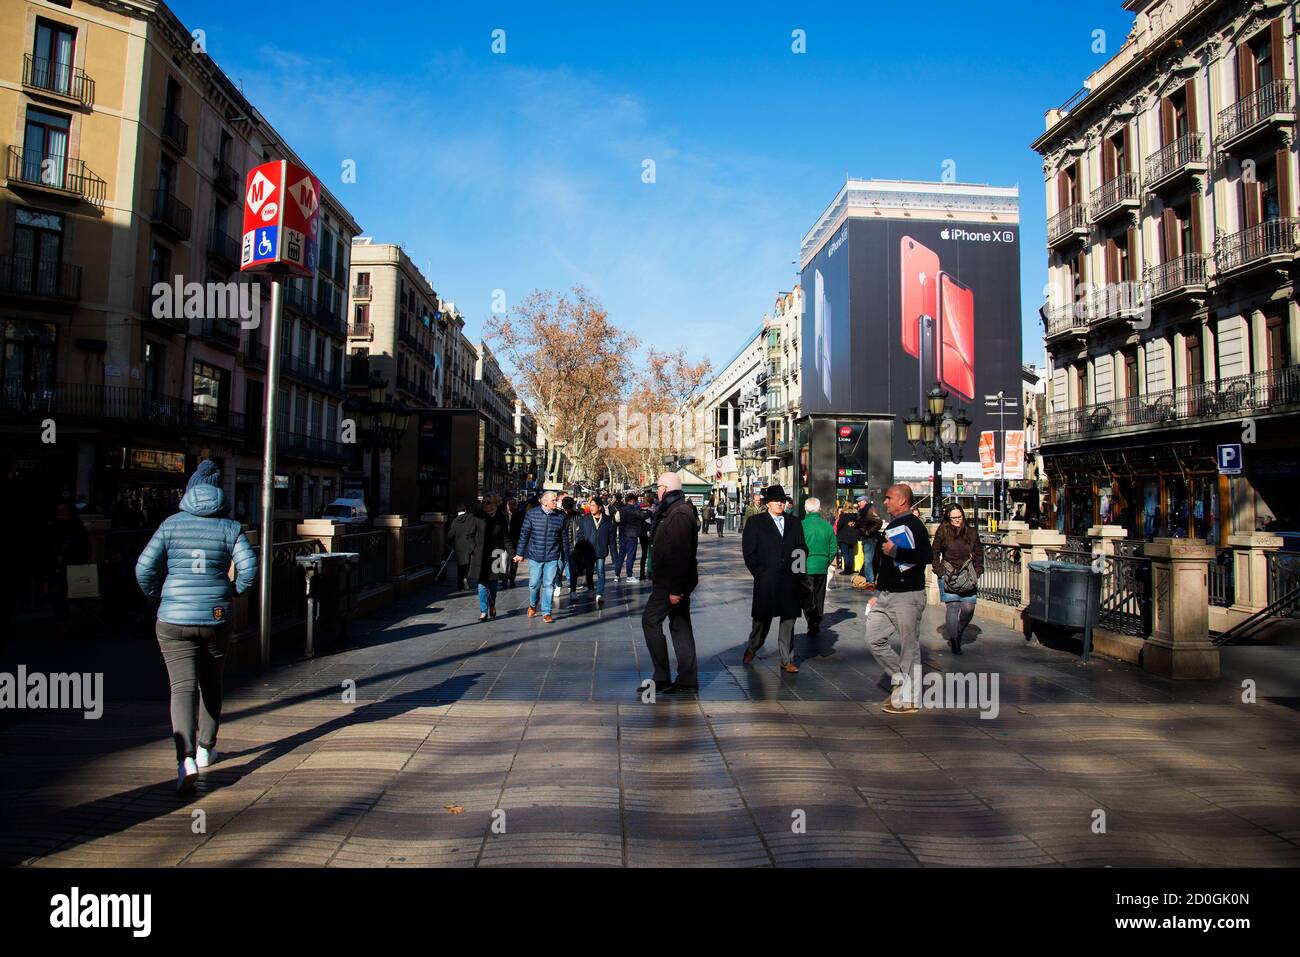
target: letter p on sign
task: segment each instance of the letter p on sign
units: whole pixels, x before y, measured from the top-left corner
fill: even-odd
[[[1240,475],[1242,471],[1242,456],[1241,445],[1237,443],[1223,444],[1217,446],[1217,461],[1219,474],[1232,475]]]

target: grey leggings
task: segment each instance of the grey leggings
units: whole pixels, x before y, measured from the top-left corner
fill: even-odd
[[[210,749],[214,747],[219,726],[222,707],[222,680],[229,633],[228,626],[185,626],[160,621],[156,622],[156,635],[168,672],[171,688],[170,711],[178,762],[195,755],[197,745]]]
[[[945,602],[946,613],[945,630],[945,637],[951,641],[960,638],[972,619],[976,604],[974,600],[967,602],[959,602],[955,601]]]

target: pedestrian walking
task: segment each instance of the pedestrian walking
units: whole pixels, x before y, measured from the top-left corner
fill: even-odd
[[[829,522],[820,515],[821,503],[815,496],[805,500],[802,528],[808,554],[806,572],[812,587],[804,592],[804,611],[808,626],[808,637],[815,637],[819,634],[824,611],[828,569],[837,552],[837,543],[834,530]]]
[[[627,583],[637,583],[640,579],[633,573],[638,545],[643,535],[643,522],[644,514],[634,495],[629,495],[616,514],[618,533],[617,538],[614,574],[615,582],[622,575]]]
[[[479,622],[497,617],[495,605],[500,583],[501,576],[507,565],[514,566],[513,555],[508,546],[509,521],[505,513],[498,506],[498,497],[489,493],[483,499],[479,509],[473,515],[475,529],[470,564],[470,575],[476,582],[480,608]]]
[[[706,501],[700,511],[700,525],[701,531],[706,533],[712,529],[715,512],[713,503]]]
[[[639,578],[643,581],[647,579],[652,543],[651,532],[656,510],[657,500],[655,492],[646,492],[642,497],[641,508],[641,529],[639,537],[641,553]]]
[[[749,665],[765,641],[773,618],[779,619],[778,644],[782,671],[795,674],[799,671],[793,656],[793,627],[803,605],[803,582],[808,554],[801,524],[795,515],[785,516],[789,500],[780,484],[769,486],[761,496],[765,509],[765,514],[750,516],[742,535],[742,551],[746,565],[754,579],[751,609],[752,628],[742,663]]]
[[[615,540],[615,521],[607,515],[604,501],[599,497],[594,497],[588,504],[587,514],[581,519],[581,539],[586,546],[583,550],[585,563],[584,567],[587,589],[595,591],[595,603],[602,604],[606,573],[605,561],[613,549]]]
[[[875,582],[875,556],[884,522],[869,497],[864,495],[857,499],[858,510],[856,520],[856,524],[863,555],[861,573],[871,585]]]
[[[531,498],[526,502],[518,502],[512,499],[506,503],[505,516],[507,520],[507,537],[510,550],[510,559],[506,585],[509,589],[515,587],[518,569],[518,565],[512,561],[517,549],[519,535],[526,512],[529,508],[536,506],[536,498]]]
[[[473,514],[462,504],[458,506],[457,514],[450,526],[448,535],[451,546],[454,551],[457,565],[457,591],[462,591],[467,588],[471,559],[473,552],[476,526]]]
[[[180,511],[164,519],[138,558],[134,575],[147,598],[162,596],[156,623],[157,640],[167,668],[170,685],[170,714],[178,763],[177,791],[194,788],[199,772],[211,766],[218,758],[216,747],[222,709],[224,661],[229,639],[232,596],[244,593],[257,580],[258,560],[238,521],[226,517],[229,509],[217,464],[204,459],[192,474],[180,503]],[[235,572],[233,587],[228,572],[233,562]]]
[[[659,477],[657,490],[660,497],[653,523],[652,535],[651,592],[642,612],[643,632],[648,651],[654,666],[653,677],[657,694],[698,693],[697,657],[690,613],[690,597],[698,582],[696,515],[694,506],[683,496],[680,477],[674,473],[664,473]],[[671,680],[671,664],[663,627],[667,620],[678,668],[676,681]]]
[[[755,492],[751,497],[751,503],[745,507],[740,519],[740,530],[742,535],[749,518],[764,513],[765,510],[763,496],[761,493]]]
[[[835,531],[842,571],[851,576],[857,569],[857,547],[861,540],[858,531],[858,512],[854,507],[846,503],[840,510],[835,525]]]
[[[556,506],[556,492],[547,490],[541,497],[539,507],[528,510],[521,527],[518,551],[513,560],[516,564],[526,559],[529,563],[529,601],[527,614],[529,618],[537,616],[539,604],[544,622],[550,623],[555,620],[552,614],[553,590],[562,554],[562,533],[565,521],[564,512]]]
[[[961,638],[973,616],[978,596],[978,580],[984,571],[984,550],[977,529],[967,521],[964,509],[955,502],[946,509],[944,523],[936,530],[932,546],[934,571],[939,584],[939,593],[945,608],[945,635],[954,654],[961,654]]]
[[[565,517],[561,535],[562,558],[561,575],[557,578],[556,597],[558,597],[566,574],[570,584],[569,595],[575,594],[578,587],[578,579],[585,566],[585,545],[582,538],[582,516],[573,497],[566,496],[563,500],[562,507]]]
[[[869,600],[866,621],[866,636],[869,649],[889,680],[892,691],[884,706],[886,712],[896,714],[914,713],[918,710],[919,690],[914,679],[920,666],[919,635],[921,617],[926,604],[925,573],[933,558],[932,547],[923,522],[912,513],[913,495],[910,485],[894,484],[887,491],[883,502],[890,519],[880,546],[876,574],[876,592]],[[899,652],[894,651],[889,642],[896,636],[899,641]]]
[[[718,498],[714,511],[714,521],[716,525],[716,529],[717,537],[722,538],[727,514],[727,503],[724,495]]]

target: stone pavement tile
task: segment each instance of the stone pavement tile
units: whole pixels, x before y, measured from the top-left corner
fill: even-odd
[[[995,777],[986,780],[970,778],[962,773],[953,774],[953,780],[987,805],[1005,812],[1013,809],[1026,808],[1030,810],[1064,808],[1069,809],[1097,807],[1096,802],[1082,790],[1065,784],[1047,775],[1038,775],[1036,779],[1030,780],[1021,779],[1009,781]]]
[[[1155,836],[1130,834],[1124,835],[1084,833],[1077,834],[1035,829],[1032,825],[1026,827],[1025,834],[1061,865],[1076,867],[1189,867],[1194,865],[1194,861]]]
[[[467,840],[486,834],[491,823],[492,809],[467,809],[456,814],[444,807],[430,806],[420,809],[409,807],[399,810],[377,807],[362,815],[342,837],[389,841],[399,843],[405,840]]]
[[[1157,832],[1158,836],[1176,850],[1190,857],[1200,866],[1241,867],[1300,867],[1300,846],[1273,835],[1225,836],[1207,833],[1192,835],[1179,833]]]
[[[737,785],[743,797],[751,807],[768,806],[795,807],[806,803],[827,804],[860,805],[863,799],[849,782],[833,768],[802,770],[788,767],[733,768]]]
[[[951,746],[929,747],[922,749],[925,755],[941,769],[947,771],[971,770],[996,772],[999,776],[1013,770],[1029,771],[1038,774],[1044,773],[1040,767],[1023,756],[1012,751],[998,748],[996,744],[991,743],[952,751]]]
[[[883,746],[860,749],[827,749],[824,754],[834,767],[848,773],[857,772],[852,779],[857,780],[861,775],[873,772],[890,773],[913,773],[940,772],[940,768],[926,755],[903,750],[898,746],[887,742]]]
[[[920,864],[913,855],[894,835],[881,831],[836,830],[832,833],[823,833],[810,830],[807,834],[768,834],[765,839],[778,867],[916,867]]]
[[[270,866],[275,867],[323,867],[342,844],[342,838],[313,834],[277,832],[260,833],[219,834],[192,853],[182,866],[215,867]]]
[[[967,789],[954,787],[942,778],[928,779],[925,786],[917,786],[916,776],[912,776],[912,782],[906,785],[897,781],[872,785],[857,785],[857,791],[870,807],[878,813],[898,813],[931,811],[946,812],[978,812],[986,809],[987,805]]]
[[[623,806],[627,811],[675,814],[698,813],[744,813],[745,805],[740,793],[735,787],[720,784],[716,787],[625,786],[623,793]]]
[[[623,841],[617,834],[589,833],[569,831],[508,833],[488,836],[483,846],[480,867],[623,867]]]
[[[626,843],[628,865],[636,867],[723,867],[728,868],[772,866],[772,858],[756,832],[750,836],[718,837],[701,834],[696,838],[646,837],[629,836]]]
[[[499,808],[541,808],[572,807],[618,809],[620,805],[620,795],[616,780],[613,786],[603,786],[593,783],[583,776],[574,776],[569,783],[541,784],[517,783],[513,773],[500,798]]]
[[[475,865],[484,837],[480,835],[460,838],[417,840],[403,836],[399,841],[351,836],[340,846],[327,865],[331,867],[471,867]]]
[[[923,866],[1046,866],[1055,863],[1048,854],[1028,837],[1022,834],[991,834],[986,836],[938,835],[926,833],[901,833],[899,837],[903,845],[911,851]]]

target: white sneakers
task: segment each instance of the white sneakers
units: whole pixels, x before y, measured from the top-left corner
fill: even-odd
[[[597,594],[595,597],[595,601],[598,605],[603,603],[603,595]]]
[[[555,586],[553,589],[553,599],[560,599],[562,592],[561,586]]]
[[[638,583],[639,579],[634,576],[627,576],[624,580],[625,583]]]
[[[210,750],[198,745],[196,752],[196,756],[195,760],[196,764],[199,769],[206,769],[217,761],[220,753],[214,748]]]
[[[177,792],[193,790],[196,784],[199,772],[195,759],[187,757],[178,764],[177,781]]]
[[[614,583],[619,583],[621,577],[617,575],[613,575],[612,579]]]

